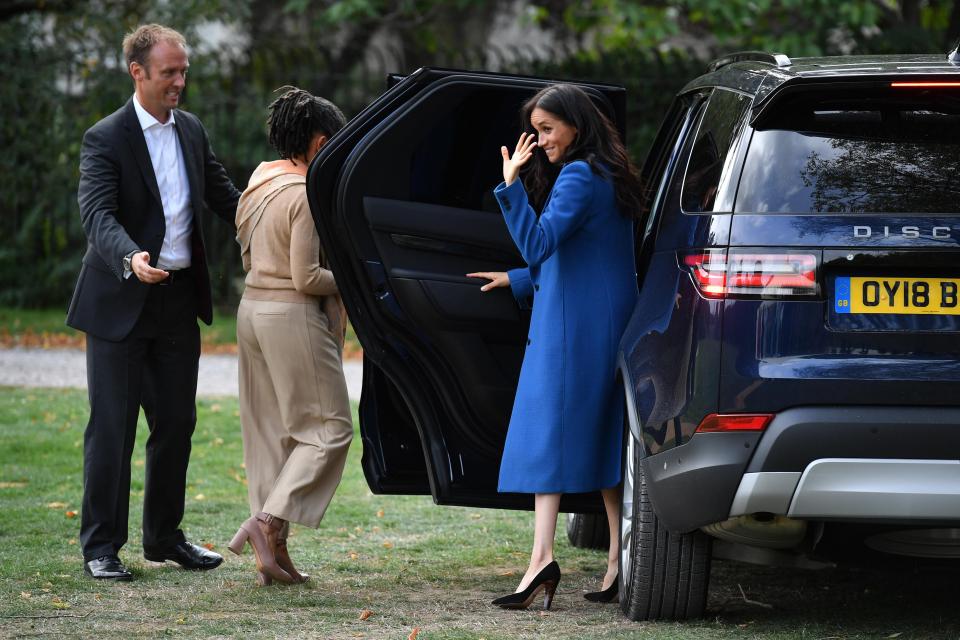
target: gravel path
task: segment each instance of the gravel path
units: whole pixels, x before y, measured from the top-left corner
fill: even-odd
[[[50,350],[14,348],[0,350],[0,386],[86,388],[86,363],[85,352],[81,350]],[[199,366],[198,396],[236,396],[238,392],[238,378],[237,355],[208,355],[201,355]],[[362,362],[358,360],[348,360],[343,363],[350,399],[359,400],[362,383]]]

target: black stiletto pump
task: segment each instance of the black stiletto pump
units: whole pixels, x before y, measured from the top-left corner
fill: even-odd
[[[561,572],[557,562],[553,561],[544,567],[523,591],[510,594],[493,600],[491,604],[510,609],[526,609],[532,602],[540,590],[544,590],[544,610],[549,610],[558,584],[561,578]]]
[[[607,603],[612,602],[618,599],[619,583],[619,574],[608,588],[601,591],[591,592],[584,594],[585,599],[592,602]]]

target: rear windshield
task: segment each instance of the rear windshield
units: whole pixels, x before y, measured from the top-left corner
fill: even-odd
[[[956,102],[942,101],[936,105],[885,104],[877,101],[860,105],[813,105],[788,111],[754,132],[746,158],[735,205],[735,213],[960,213],[960,144],[960,115]]]

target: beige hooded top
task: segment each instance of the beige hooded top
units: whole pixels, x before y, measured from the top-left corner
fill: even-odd
[[[236,214],[237,240],[240,245],[243,267],[246,272],[244,297],[248,299],[321,304],[329,320],[331,333],[342,341],[345,319],[333,274],[323,266],[320,242],[308,205],[304,177],[272,163],[261,163],[254,172],[239,201]]]

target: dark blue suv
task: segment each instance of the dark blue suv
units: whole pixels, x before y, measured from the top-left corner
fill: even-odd
[[[643,167],[650,207],[636,231],[640,300],[621,344],[620,375],[626,406],[620,602],[631,619],[694,617],[704,613],[713,540],[728,548],[772,550],[835,558],[867,549],[872,553],[949,557],[960,556],[960,187],[960,62],[953,55],[790,59],[780,54],[744,53],[719,60],[677,95]],[[424,69],[400,79],[324,147],[307,176],[311,208],[364,353],[364,384],[360,410],[364,474],[375,493],[431,493],[437,503],[531,509],[531,496],[496,493],[497,471],[530,318],[504,289],[483,295],[468,271],[505,270],[522,264],[490,191],[500,178],[499,146],[517,137],[519,106],[548,80],[485,73]],[[620,86],[582,85],[623,131],[625,94]],[[581,532],[601,506],[596,495],[567,495],[562,505]]]

